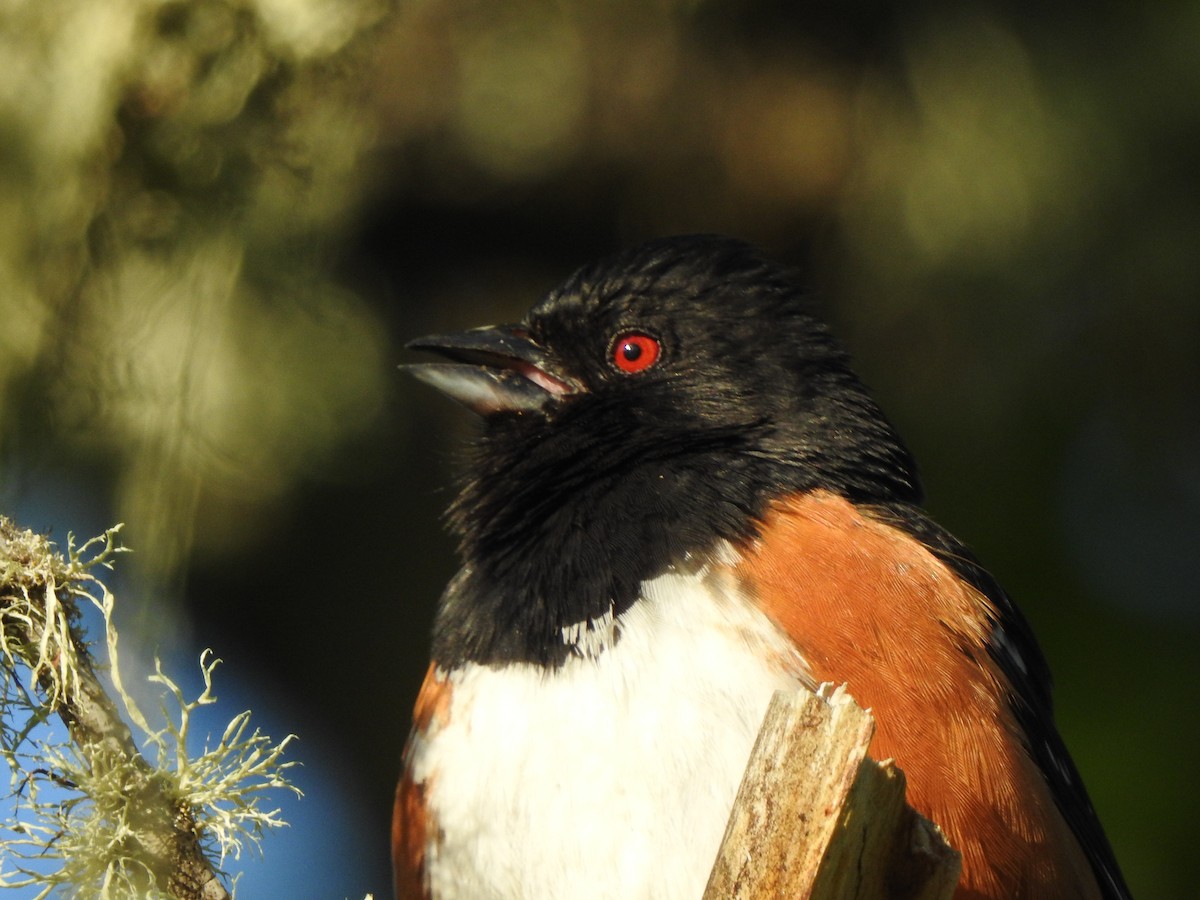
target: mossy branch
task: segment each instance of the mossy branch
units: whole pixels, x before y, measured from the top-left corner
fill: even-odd
[[[114,596],[97,576],[123,549],[116,543],[119,526],[77,548],[70,538],[65,557],[47,539],[0,517],[0,751],[10,766],[15,809],[0,845],[0,887],[43,887],[42,896],[68,885],[74,896],[202,898],[216,900],[230,896],[218,872],[228,856],[238,858],[247,841],[257,848],[264,830],[285,824],[278,811],[260,808],[263,791],[280,788],[300,792],[286,780],[282,756],[292,736],[275,745],[256,729],[249,733],[248,711],[231,720],[217,745],[194,758],[186,751],[192,713],[213,702],[212,675],[218,661],[207,650],[200,658],[205,690],[191,701],[158,664],[150,679],[167,689],[161,711],[166,726],[155,730],[122,682],[116,630],[112,620]],[[103,617],[109,674],[117,700],[104,690],[80,625],[80,603],[92,603]],[[56,715],[66,724],[69,742],[35,741],[34,729]],[[49,784],[58,789],[53,799],[39,796]],[[141,749],[121,710],[140,735]],[[47,862],[59,864],[52,872],[40,870]]]

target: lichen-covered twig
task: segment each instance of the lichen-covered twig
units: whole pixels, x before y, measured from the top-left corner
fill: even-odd
[[[215,701],[211,677],[218,662],[207,650],[200,659],[206,689],[193,701],[158,667],[151,679],[166,688],[162,728],[154,729],[122,682],[112,617],[113,596],[94,571],[112,566],[119,526],[77,548],[70,539],[65,557],[45,538],[0,518],[0,703],[0,751],[11,768],[14,808],[0,845],[0,887],[39,885],[48,893],[67,885],[75,896],[203,898],[213,900],[230,896],[217,869],[231,855],[237,859],[247,840],[256,846],[265,829],[284,824],[277,811],[261,809],[262,791],[278,787],[297,791],[284,776],[291,763],[280,760],[291,737],[275,745],[256,729],[249,734],[249,712],[234,717],[216,746],[190,758],[186,747],[192,712]],[[98,676],[79,624],[79,603],[92,603],[103,615],[109,674],[116,699],[108,694]],[[35,741],[35,727],[55,714],[66,724],[69,742]],[[58,789],[54,798],[41,798],[48,784]]]

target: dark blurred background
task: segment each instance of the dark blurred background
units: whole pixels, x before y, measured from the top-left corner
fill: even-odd
[[[387,896],[387,834],[392,792],[436,598],[456,563],[440,525],[471,416],[396,372],[405,340],[428,332],[513,319],[577,265],[622,245],[667,232],[721,231],[747,238],[801,268],[922,465],[933,514],[972,546],[1027,612],[1057,676],[1058,718],[1136,896],[1191,899],[1200,875],[1189,816],[1200,794],[1188,779],[1198,703],[1200,460],[1200,5],[1193,2],[813,2],[368,0],[76,0],[5,5],[0,33],[0,510],[62,538],[126,521],[120,613],[124,639],[184,670],[209,645],[227,660],[228,717],[249,704],[274,735],[299,732],[305,802],[281,801],[294,829],[269,842],[263,873],[242,883],[242,896]]]

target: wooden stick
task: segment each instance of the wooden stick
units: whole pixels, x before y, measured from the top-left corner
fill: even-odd
[[[705,900],[795,898],[823,900],[950,900],[958,880],[962,861],[936,827],[906,805],[904,774],[889,761],[878,763],[866,756],[875,725],[869,713],[857,706],[842,687],[831,691],[824,687],[820,692],[778,692],[772,700],[748,764],[705,895]]]

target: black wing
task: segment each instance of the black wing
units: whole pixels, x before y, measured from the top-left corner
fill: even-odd
[[[1079,842],[1092,867],[1105,900],[1128,900],[1132,897],[1076,767],[1056,727],[1053,714],[1051,673],[1027,620],[995,580],[963,544],[927,517],[923,510],[905,503],[886,506],[885,517],[920,541],[961,578],[988,598],[997,612],[988,643],[988,651],[1007,678],[1014,694],[1009,698],[1029,752],[1049,786],[1058,807]]]

